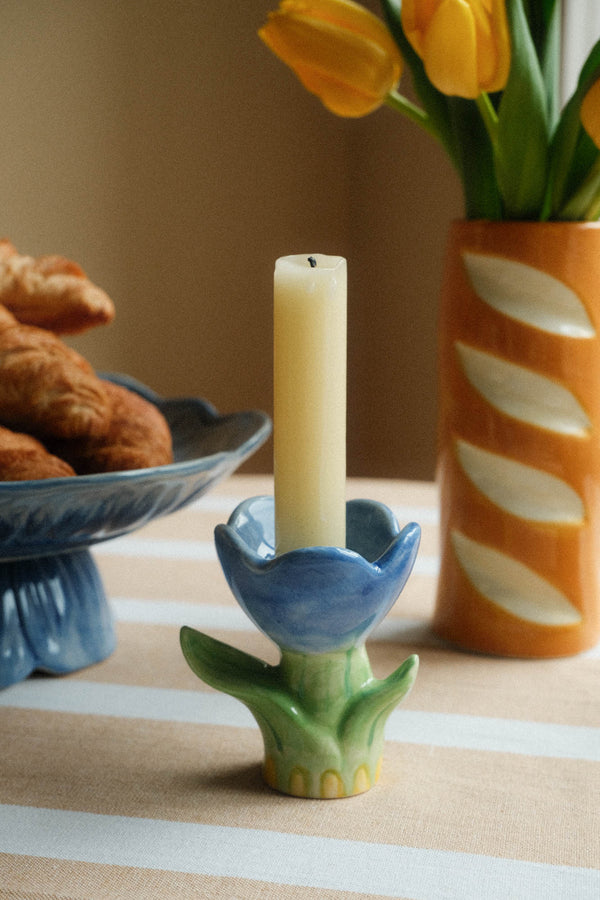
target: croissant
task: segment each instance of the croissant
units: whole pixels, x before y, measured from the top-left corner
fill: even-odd
[[[72,334],[79,333],[97,325],[109,323],[114,317],[115,312],[113,302],[107,294],[88,279],[84,272],[76,263],[57,255],[47,255],[36,258],[20,254],[8,239],[0,239],[0,302],[13,313],[20,322],[47,329],[59,334]]]
[[[111,407],[111,417],[108,430],[103,436],[51,442],[49,446],[53,452],[68,461],[78,475],[153,467],[170,463],[173,459],[171,432],[165,419],[157,407],[139,395],[119,385],[106,381],[105,388]]]
[[[40,442],[28,434],[16,433],[0,426],[0,481],[15,481],[76,476],[73,468],[66,462],[49,453]]]
[[[102,382],[95,374],[91,366],[82,356],[62,342],[55,334],[37,327],[20,324],[8,310],[0,306],[0,423],[11,428],[35,434],[43,440],[47,435],[56,437],[99,436],[105,433],[108,427],[111,413],[110,404]]]

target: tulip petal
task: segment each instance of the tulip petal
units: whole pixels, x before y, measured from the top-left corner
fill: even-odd
[[[600,148],[600,78],[591,85],[582,102],[580,114],[583,126],[595,145]]]
[[[494,92],[502,89],[507,82],[510,65],[510,37],[504,0],[404,0],[401,9],[402,25],[405,36],[424,64],[427,75],[433,85],[444,94],[474,99],[483,91]]]
[[[341,30],[354,32],[370,41],[377,43],[391,56],[395,56],[399,53],[397,47],[390,33],[384,23],[364,7],[349,0],[317,0],[313,3],[306,0],[284,0],[280,5],[280,12],[284,12],[291,16],[296,16],[316,22],[327,22]]]
[[[307,90],[318,96],[325,106],[340,116],[353,117],[365,115],[381,105],[385,97],[398,83],[402,69],[402,58],[389,32],[379,19],[358,5],[344,0],[328,0],[322,3],[304,3],[297,0],[284,0],[277,11],[271,13],[265,26],[259,30],[259,36],[276,55],[293,70]]]
[[[387,55],[376,42],[352,31],[344,31],[326,22],[318,22],[302,17],[290,18],[274,15],[261,35],[275,53],[292,68],[307,89],[318,96],[328,106],[341,115],[360,115],[360,103],[366,112],[380,105],[383,97],[396,85],[400,75],[399,65]],[[345,98],[345,88],[348,92],[348,99]]]
[[[433,84],[444,94],[469,98],[476,98],[480,92],[477,74],[477,38],[474,18],[471,8],[461,0],[443,0],[430,21],[424,40],[424,62],[427,73]]]
[[[474,22],[477,38],[476,56],[477,74],[480,89],[489,90],[497,71],[498,65],[498,57],[496,23],[491,19],[494,13],[492,0],[473,0],[470,7]]]
[[[324,106],[331,112],[341,117],[348,118],[356,118],[361,117],[377,109],[381,104],[381,97],[377,95],[370,95],[363,90],[355,88],[332,77],[327,73],[297,65],[295,69],[295,73],[305,88],[320,99]]]

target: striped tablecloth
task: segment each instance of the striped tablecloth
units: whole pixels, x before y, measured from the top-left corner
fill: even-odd
[[[413,692],[390,718],[381,781],[367,794],[339,801],[301,800],[273,793],[261,780],[262,738],[242,704],[205,686],[191,673],[178,648],[179,626],[192,625],[275,663],[276,651],[245,617],[229,592],[215,554],[212,532],[242,498],[273,492],[270,478],[236,475],[188,509],[155,522],[135,534],[98,546],[95,552],[118,622],[118,649],[106,662],[66,678],[34,677],[0,693],[0,897],[74,900],[114,898],[215,898],[263,900],[389,897],[422,900],[598,899],[600,895],[600,652],[560,661],[501,660],[456,653],[438,644],[428,631],[437,569],[437,520],[435,487],[419,483],[350,480],[348,494],[382,500],[394,509],[402,523],[414,519],[423,526],[423,539],[415,571],[399,601],[368,644],[375,675],[384,676],[415,650],[422,660]]]

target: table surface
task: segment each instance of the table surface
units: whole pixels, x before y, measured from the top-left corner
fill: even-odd
[[[419,674],[412,692],[389,718],[380,783],[362,796],[328,801],[297,799],[272,792],[261,779],[262,739],[253,719],[240,702],[207,688],[189,669],[179,649],[179,627],[188,624],[275,663],[277,649],[248,621],[229,592],[214,549],[213,530],[243,498],[273,492],[269,477],[236,475],[183,511],[156,521],[132,535],[96,546],[94,553],[117,619],[118,648],[107,661],[67,677],[35,676],[0,693],[0,898],[91,898],[226,898],[230,900],[331,900],[335,898],[393,897],[414,900],[506,900],[512,898],[599,898],[600,889],[600,651],[565,660],[537,661],[509,660],[458,653],[436,641],[427,627],[434,601],[437,566],[437,497],[434,485],[400,481],[348,480],[348,496],[382,500],[394,510],[401,524],[414,519],[422,525],[423,538],[415,570],[393,610],[367,643],[374,674],[382,678],[414,651],[421,657]]]

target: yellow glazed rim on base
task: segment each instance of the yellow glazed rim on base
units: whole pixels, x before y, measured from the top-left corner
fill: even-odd
[[[372,778],[368,763],[360,764],[354,773],[351,790],[347,790],[341,774],[333,769],[328,769],[320,773],[311,773],[305,766],[294,766],[286,777],[279,779],[276,762],[272,757],[266,757],[263,768],[263,777],[268,786],[281,793],[300,798],[319,799],[336,799],[358,795],[366,792],[378,782],[381,770],[381,758],[377,762]]]

